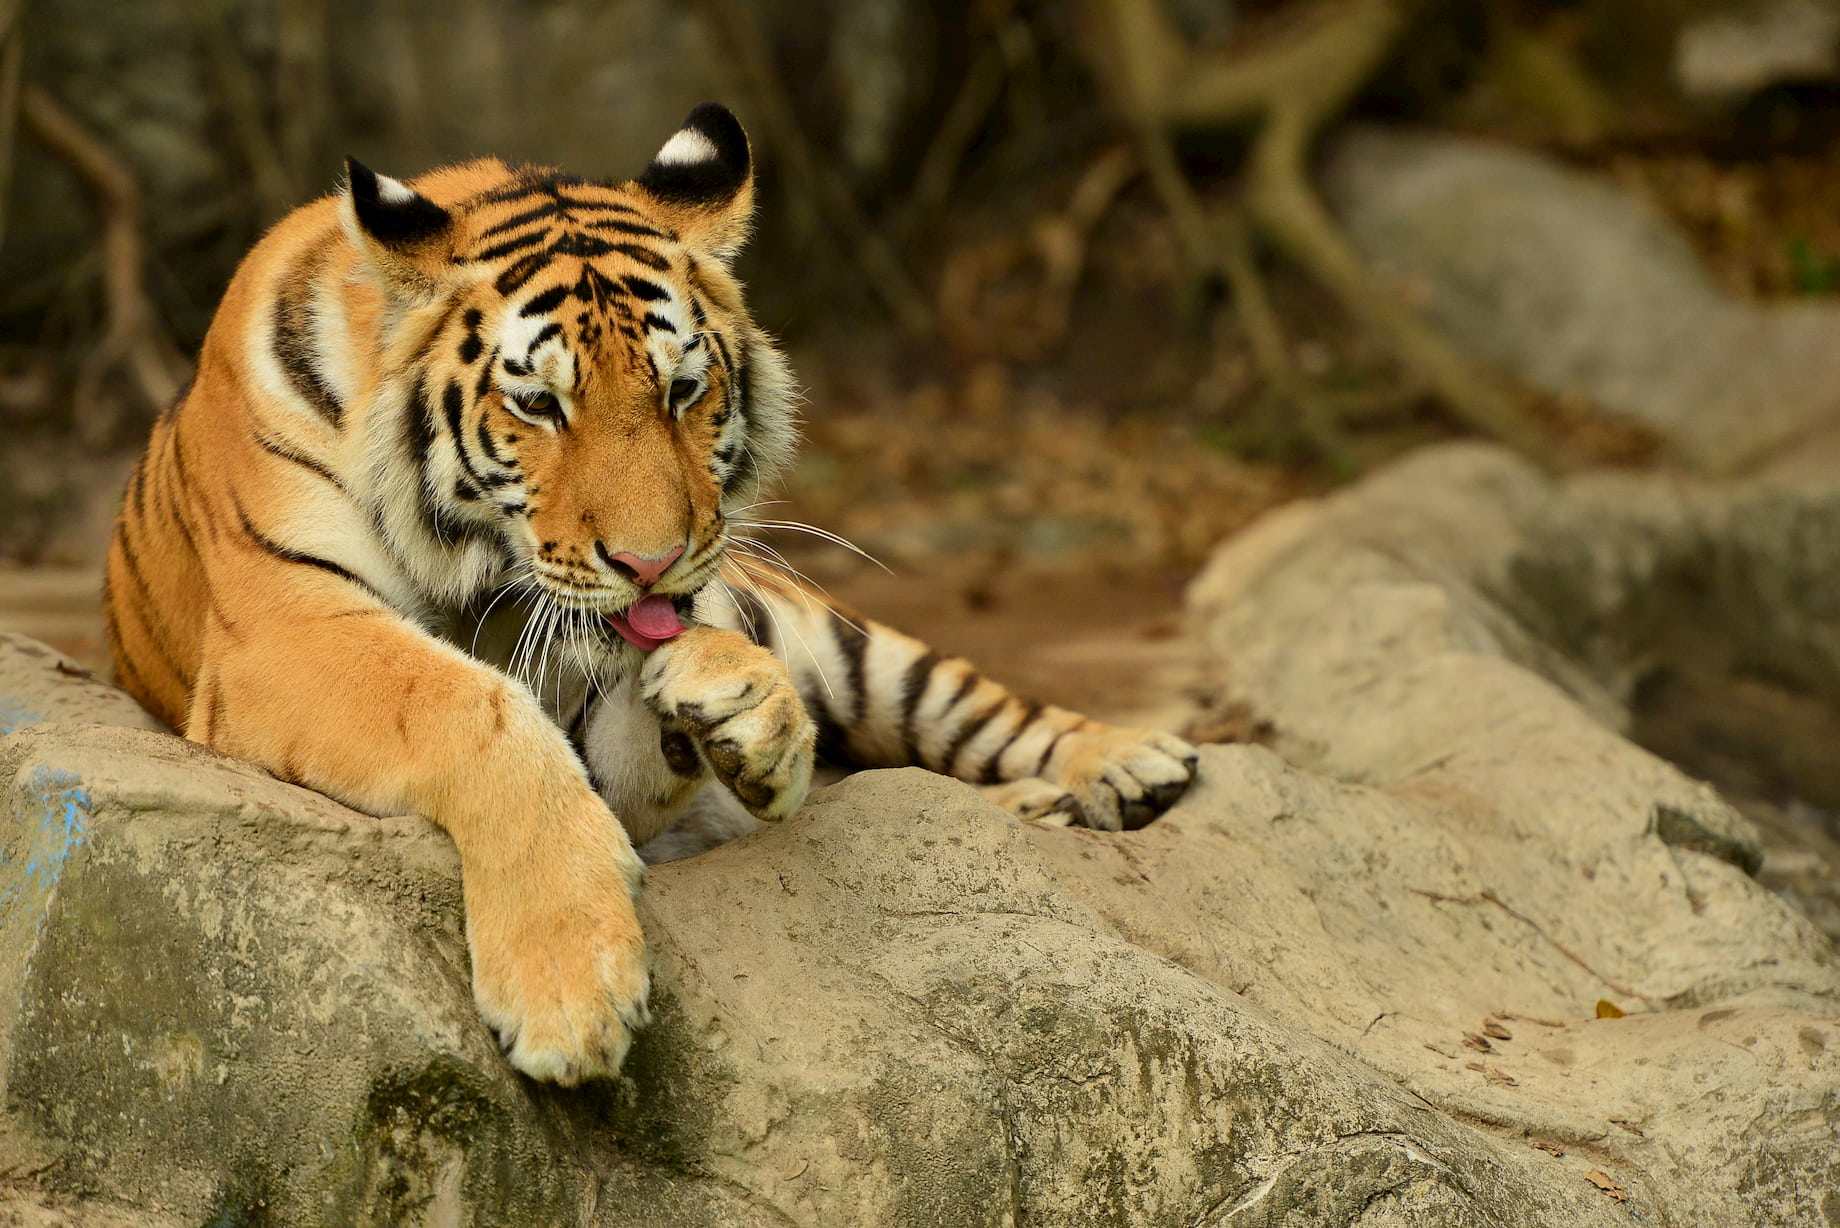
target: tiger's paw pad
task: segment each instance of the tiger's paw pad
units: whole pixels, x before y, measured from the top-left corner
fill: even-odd
[[[663,718],[680,724],[718,779],[759,819],[776,822],[797,810],[809,790],[817,732],[784,664],[737,632],[697,626],[648,655],[641,690],[647,704]]]
[[[1056,766],[1049,779],[1077,799],[1085,826],[1111,831],[1141,828],[1157,818],[1185,793],[1194,778],[1198,756],[1194,746],[1169,733],[1094,725],[1068,735],[1066,744],[1055,756]]]

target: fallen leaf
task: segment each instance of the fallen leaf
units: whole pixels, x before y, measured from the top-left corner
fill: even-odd
[[[1627,1190],[1607,1174],[1599,1170],[1590,1170],[1581,1175],[1588,1181],[1605,1193],[1615,1201],[1620,1203],[1629,1199]]]
[[[1535,1148],[1544,1152],[1554,1157],[1562,1157],[1566,1154],[1562,1148],[1554,1144],[1546,1142],[1533,1142],[1531,1145]]]
[[[1489,1041],[1482,1036],[1474,1033],[1465,1033],[1463,1042],[1466,1047],[1481,1052],[1492,1052],[1492,1046]]]
[[[806,1172],[809,1166],[808,1159],[798,1159],[782,1174],[782,1179],[788,1181],[794,1180]]]
[[[1483,1024],[1481,1030],[1483,1034],[1494,1039],[1507,1040],[1512,1040],[1512,1033],[1500,1023],[1490,1019]]]
[[[1488,1066],[1478,1061],[1466,1062],[1466,1068],[1484,1074],[1486,1079],[1490,1082],[1510,1086],[1518,1086],[1518,1080],[1507,1074],[1498,1067]]]
[[[1457,1055],[1428,1042],[1424,1042],[1424,1047],[1429,1050],[1449,1059],[1454,1059]]]
[[[1624,1119],[1610,1119],[1612,1123],[1629,1132],[1639,1137],[1645,1137],[1644,1133],[1641,1129]]]
[[[1621,1018],[1626,1017],[1626,1012],[1610,1001],[1600,999],[1596,1005],[1596,1017],[1600,1019]]]

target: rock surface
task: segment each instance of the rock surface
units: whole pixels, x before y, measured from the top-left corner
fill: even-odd
[[[1473,139],[1367,128],[1337,142],[1325,172],[1330,196],[1355,245],[1374,267],[1465,348],[1553,395],[1574,395],[1653,429],[1694,466],[1709,473],[1736,473],[1760,463],[1800,437],[1840,421],[1840,309],[1828,302],[1757,304],[1733,299],[1715,285],[1683,236],[1615,185],[1540,156]]]
[[[1775,645],[1814,695],[1840,695],[1840,583],[1814,565],[1840,538],[1840,491],[1687,489],[1629,477],[1553,484],[1488,448],[1429,453],[1342,495],[1272,516],[1223,549],[1193,592],[1195,621],[1226,667],[1220,695],[1269,721],[1274,746],[1209,746],[1197,788],[1159,823],[1126,835],[1020,828],[965,786],[914,770],[858,774],[822,792],[790,822],[650,873],[642,911],[656,951],[657,1015],[618,1084],[571,1093],[533,1086],[508,1072],[470,1006],[452,847],[418,818],[372,819],[136,723],[132,707],[56,708],[38,691],[24,707],[51,716],[0,739],[0,1162],[15,1181],[0,1210],[24,1223],[779,1225],[1685,1225],[1840,1224],[1840,957],[1812,923],[1757,882],[1758,832],[1717,795],[1623,738],[1658,629],[1695,624],[1739,656]],[[0,647],[0,683],[52,677],[16,639]]]

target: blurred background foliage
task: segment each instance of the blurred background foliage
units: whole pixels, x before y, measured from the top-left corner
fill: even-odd
[[[1465,434],[1495,437],[1554,465],[1668,463],[1665,433],[1574,390],[1539,387],[1419,311],[1412,286],[1381,278],[1322,196],[1320,158],[1345,130],[1379,125],[1483,138],[1619,184],[1684,233],[1720,290],[1740,301],[1832,295],[1840,283],[1834,142],[1840,7],[1812,0],[938,0],[18,0],[1,8],[0,99],[0,559],[85,565],[98,555],[127,462],[189,363],[235,263],[266,226],[294,205],[333,188],[345,153],[399,176],[483,152],[613,178],[635,174],[689,108],[706,97],[730,103],[751,131],[763,173],[758,235],[742,266],[758,317],[787,341],[808,391],[808,448],[788,492],[796,511],[901,562],[948,558],[974,604],[981,580],[1023,557],[1094,557],[1180,576],[1222,535],[1286,498],[1337,483],[1421,442]]]

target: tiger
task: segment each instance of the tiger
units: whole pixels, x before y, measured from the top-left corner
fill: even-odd
[[[746,545],[763,496],[794,455],[797,393],[787,359],[748,312],[733,265],[752,226],[756,178],[748,137],[730,110],[709,102],[694,109],[636,179],[596,181],[485,157],[399,181],[348,158],[339,189],[284,216],[240,262],[206,331],[191,384],[155,424],[127,486],[105,565],[106,630],[119,682],[148,709],[186,737],[373,815],[419,813],[447,832],[458,852],[473,997],[515,1070],[562,1086],[615,1075],[649,1014],[650,972],[635,900],[645,866],[638,851],[717,791],[757,822],[779,821],[803,804],[819,754],[852,766],[918,766],[974,783],[1024,821],[1118,830],[1150,822],[1190,785],[1196,752],[1174,735],[1112,726],[1014,694],[967,663],[851,611]]]

